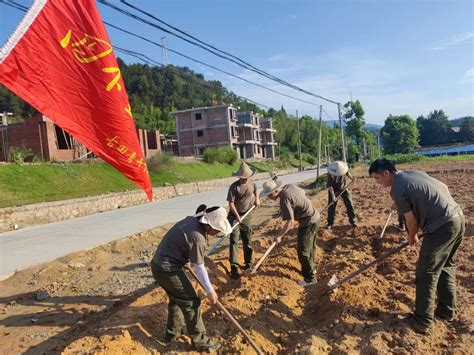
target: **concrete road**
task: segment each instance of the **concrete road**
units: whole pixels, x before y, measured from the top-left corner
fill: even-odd
[[[0,234],[0,280],[8,277],[16,271],[41,263],[53,260],[71,253],[87,249],[132,235],[158,226],[177,221],[188,215],[192,215],[199,204],[204,203],[209,206],[216,205],[226,206],[226,196],[228,187],[212,191],[178,197],[163,201],[114,210],[70,220],[32,227]],[[316,170],[309,170],[279,177],[284,184],[299,182],[316,177]],[[260,190],[263,182],[257,181],[257,185]],[[322,169],[321,173],[325,173],[326,169]]]

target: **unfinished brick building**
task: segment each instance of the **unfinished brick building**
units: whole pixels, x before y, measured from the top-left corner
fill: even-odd
[[[71,161],[93,156],[87,149],[73,137],[56,125],[44,115],[39,114],[27,120],[17,123],[4,125],[0,125],[0,161],[9,161],[12,148],[25,148],[29,149],[39,158],[43,161]],[[141,129],[137,129],[137,135],[139,139],[142,150],[146,158],[150,157],[161,150],[159,132],[149,132]]]
[[[260,115],[250,112],[237,113],[236,109],[230,105],[217,105],[219,106],[203,107],[177,111],[172,113],[175,117],[179,151],[179,156],[202,156],[207,147],[232,147],[238,154],[241,159],[249,159],[274,158],[274,131],[271,119],[261,119]]]

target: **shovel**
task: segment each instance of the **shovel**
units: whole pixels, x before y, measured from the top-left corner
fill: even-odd
[[[265,252],[263,256],[262,256],[251,270],[250,272],[251,274],[255,274],[257,270],[269,254],[272,250],[277,244],[276,242],[273,242],[270,246]]]
[[[264,354],[260,348],[258,346],[248,334],[237,321],[227,309],[223,306],[221,302],[217,300],[216,304],[221,310],[231,321],[234,325],[242,334],[245,338],[247,340],[257,353],[258,355],[262,355]],[[200,285],[202,289],[205,289],[203,285],[201,283],[192,269],[188,266],[187,265],[187,270],[198,283]]]
[[[408,242],[405,241],[399,246],[390,250],[375,260],[361,267],[340,280],[334,275],[332,276],[327,285],[331,291],[332,291],[339,287],[343,284],[349,281],[358,275],[362,273],[371,267],[381,262],[391,256],[397,253],[408,246]]]
[[[211,247],[205,255],[207,257],[208,257],[215,252],[218,247],[222,242],[228,235],[223,235],[225,236],[220,237]],[[241,221],[243,221],[256,206],[257,205],[253,205],[241,218]],[[240,222],[236,222],[232,227],[232,232],[240,223]]]

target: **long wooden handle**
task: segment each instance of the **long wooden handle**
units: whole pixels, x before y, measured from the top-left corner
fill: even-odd
[[[263,262],[267,256],[268,256],[271,251],[277,244],[276,242],[273,242],[270,246],[266,251],[264,254],[259,260],[256,265],[252,268],[251,273],[252,274],[254,274]]]
[[[349,186],[355,182],[355,180],[352,180],[336,197],[336,199],[345,191],[349,188]],[[321,214],[327,210],[331,205],[335,203],[336,200],[333,200],[333,201],[323,208],[320,212],[320,214]]]
[[[236,328],[240,331],[257,353],[259,355],[263,355],[263,352],[248,334],[231,314],[222,304],[221,302],[217,300],[216,304],[226,315],[232,322]],[[187,265],[187,269],[195,280],[196,280],[203,290],[205,290],[204,286],[197,277],[197,276],[192,269],[188,266]]]
[[[372,266],[379,263],[389,257],[403,249],[409,245],[408,243],[404,243],[399,246],[395,248],[380,256],[380,257],[373,261],[363,266],[332,285],[329,286],[331,290],[333,290],[339,287],[343,284],[347,282],[356,276],[360,274],[368,269]]]
[[[222,242],[226,237],[228,235],[223,235],[225,236],[220,237],[208,251],[206,255],[207,257],[214,253],[215,251]],[[255,205],[253,205],[241,218],[242,221],[246,218],[251,211],[257,206]],[[232,226],[232,230],[234,230],[240,223],[241,222],[237,222]]]
[[[385,223],[381,233],[379,237],[379,239],[382,239],[384,235],[386,229],[391,217],[392,213],[392,211],[390,211],[390,212]]]

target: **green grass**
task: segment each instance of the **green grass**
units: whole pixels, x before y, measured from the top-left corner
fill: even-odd
[[[37,163],[33,164],[0,164],[0,208],[36,203],[92,196],[106,193],[133,190],[137,190],[136,186],[115,169],[105,163],[87,163],[83,164],[75,163]],[[158,172],[150,172],[151,182],[154,187],[162,186],[166,184],[176,184],[230,177],[234,171],[238,170],[240,163],[238,162],[232,165],[220,163],[209,164],[200,162],[180,163],[172,161]],[[248,164],[259,172],[263,172],[287,168],[280,162],[252,162]],[[291,162],[293,166],[298,166],[300,161],[296,160]]]
[[[385,158],[393,161],[397,164],[408,163],[421,163],[425,162],[429,163],[447,161],[457,161],[470,160],[474,159],[474,155],[458,155],[450,156],[446,155],[442,156],[430,157],[425,156],[416,154],[395,154],[389,155],[384,156]]]

